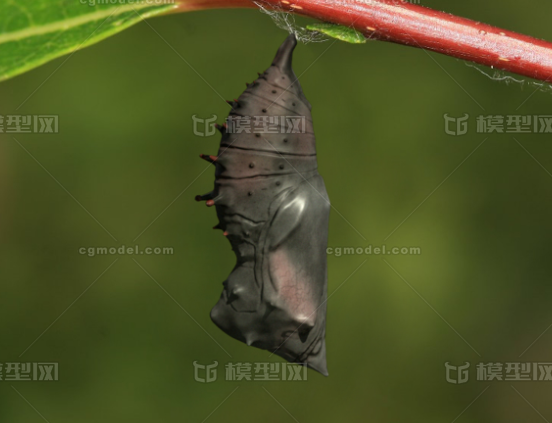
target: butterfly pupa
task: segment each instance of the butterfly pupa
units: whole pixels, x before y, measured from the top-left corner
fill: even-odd
[[[318,173],[315,139],[310,105],[292,69],[292,54],[298,41],[291,34],[280,47],[270,67],[264,72],[235,100],[229,102],[232,108],[226,125],[218,127],[222,134],[217,156],[200,155],[215,166],[215,183],[213,191],[195,198],[215,207],[219,223],[215,228],[222,229],[238,259],[235,266],[224,283],[222,295],[211,311],[211,320],[227,334],[249,345],[270,351],[293,363],[301,363],[327,376],[325,336],[327,288],[327,246],[330,205],[323,179]],[[266,122],[272,122],[271,131],[266,130]],[[236,131],[237,126],[246,130]]]

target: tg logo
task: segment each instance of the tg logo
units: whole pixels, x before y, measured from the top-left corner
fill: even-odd
[[[208,365],[204,365],[200,364],[196,361],[193,362],[194,368],[194,377],[195,381],[203,383],[207,383],[214,382],[217,378],[217,370],[218,362],[216,361],[212,364]],[[200,377],[200,371],[204,370],[205,377]]]
[[[454,366],[449,364],[449,362],[445,362],[446,374],[446,379],[448,383],[455,384],[462,384],[467,382],[469,378],[469,371],[470,363],[468,362],[461,366]]]
[[[196,114],[192,116],[193,124],[193,131],[194,135],[200,136],[202,137],[206,137],[214,135],[216,131],[215,127],[212,123],[216,121],[217,117],[218,116],[214,115],[210,118],[202,119],[204,118],[198,118]]]
[[[444,115],[445,127],[445,133],[449,135],[460,136],[466,134],[468,129],[468,124],[469,114],[466,114],[462,117],[457,118],[451,117],[447,114]]]

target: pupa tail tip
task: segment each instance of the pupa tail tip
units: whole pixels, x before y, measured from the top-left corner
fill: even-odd
[[[272,64],[277,67],[284,72],[292,70],[292,60],[293,52],[297,44],[297,39],[295,33],[291,33],[284,41],[279,48],[274,59]]]

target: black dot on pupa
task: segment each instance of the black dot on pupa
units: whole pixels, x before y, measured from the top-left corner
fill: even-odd
[[[253,192],[249,191],[248,194],[248,196],[252,196],[253,194]]]
[[[263,114],[264,113],[267,113],[267,109],[262,109]]]
[[[296,106],[296,104],[294,103],[292,103],[292,106]]]
[[[286,143],[289,141],[286,139],[284,139],[283,142]]]
[[[249,166],[250,168],[254,168],[254,163],[250,163]]]
[[[257,134],[256,132],[255,137],[259,138],[261,136],[258,132]]]
[[[280,180],[279,182],[278,180],[276,183],[276,186],[280,186],[281,184]]]
[[[282,163],[279,167],[279,169],[284,169],[284,165]]]
[[[272,90],[272,94],[273,92],[274,94],[278,92],[276,90]]]

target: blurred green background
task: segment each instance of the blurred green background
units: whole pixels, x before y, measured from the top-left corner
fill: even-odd
[[[168,43],[144,23],[86,50],[0,84],[0,115],[59,115],[59,134],[0,134],[0,200],[0,362],[59,362],[59,382],[0,382],[0,421],[9,423],[60,422],[247,422],[421,421],[426,422],[536,422],[552,419],[552,382],[476,381],[475,368],[479,362],[552,362],[551,282],[552,134],[478,134],[475,121],[478,115],[548,115],[552,97],[531,85],[495,83],[458,60],[397,45],[371,41],[361,46],[329,41],[298,46],[293,64],[313,108],[320,167],[332,204],[329,247],[412,246],[421,248],[421,255],[329,255],[329,293],[327,332],[328,379],[310,370],[307,382],[235,382],[223,380],[225,363],[283,362],[280,358],[233,340],[212,325],[209,315],[236,260],[227,241],[211,228],[216,222],[215,212],[192,199],[212,189],[213,173],[198,157],[199,153],[216,154],[219,137],[194,136],[192,115],[206,118],[216,114],[221,124],[230,109],[219,97],[234,98],[268,65],[285,35],[267,16],[253,10],[226,10],[174,15],[148,21]],[[509,0],[449,2],[433,0],[425,5],[552,41],[549,1],[520,2]],[[174,255],[88,257],[79,253],[80,247],[116,247],[121,246],[174,247]],[[444,363],[459,364],[471,362],[469,383],[456,385],[446,382]],[[457,117],[470,114],[468,134],[457,137],[445,134],[443,114]],[[219,361],[217,382],[201,384],[194,380],[193,361],[208,364]]]

